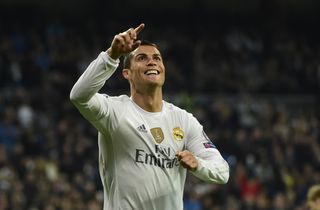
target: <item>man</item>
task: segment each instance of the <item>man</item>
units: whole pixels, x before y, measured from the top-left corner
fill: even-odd
[[[310,209],[311,210],[320,210],[320,184],[316,184],[318,185],[313,185],[313,186],[309,188],[307,195],[307,204]]]
[[[194,175],[207,182],[223,184],[227,182],[229,175],[229,166],[205,134],[201,125],[191,114],[163,100],[162,89],[165,79],[165,69],[161,55],[155,44],[142,42],[137,39],[137,34],[144,28],[144,24],[140,24],[136,29],[132,28],[115,36],[109,49],[105,52],[101,52],[99,56],[90,64],[71,90],[70,99],[85,118],[93,124],[99,131],[99,168],[104,190],[104,210],[132,209],[137,210],[183,210],[183,193],[187,170],[191,171]],[[131,97],[124,95],[113,97],[97,93],[118,67],[120,56],[126,56],[124,60],[125,67],[122,72],[124,78],[128,80],[130,85]]]

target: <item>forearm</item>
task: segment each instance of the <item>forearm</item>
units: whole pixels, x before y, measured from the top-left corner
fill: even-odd
[[[97,58],[93,61],[91,63],[75,84],[72,89],[70,93],[70,98],[73,103],[83,103],[87,102],[91,99],[93,95],[99,91],[105,83],[106,80],[109,79],[116,69],[119,63],[119,60],[114,60],[108,56],[107,52],[101,52]]]
[[[229,178],[229,166],[227,162],[223,159],[218,151],[217,150],[214,154],[206,155],[205,154],[200,157],[196,157],[198,161],[198,166],[196,170],[192,172],[194,175],[203,180],[208,182],[222,184],[228,183],[227,182]]]

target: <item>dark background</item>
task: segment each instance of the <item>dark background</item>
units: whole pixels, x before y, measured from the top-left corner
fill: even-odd
[[[309,187],[320,182],[320,128],[319,106],[320,54],[319,22],[320,2],[315,0],[242,0],[196,0],[135,1],[123,0],[104,1],[76,0],[65,1],[15,0],[1,0],[0,5],[0,210],[57,210],[84,209],[95,210],[102,209],[102,189],[98,171],[97,132],[78,112],[69,101],[69,93],[73,85],[86,67],[102,50],[106,50],[114,35],[144,22],[146,26],[140,37],[157,43],[161,49],[166,66],[165,99],[193,113],[204,127],[207,134],[230,165],[230,179],[227,185],[209,185],[189,175],[186,183],[184,203],[186,210],[306,210],[306,194]],[[112,95],[128,93],[128,83],[121,77],[120,68],[107,82],[102,91]]]

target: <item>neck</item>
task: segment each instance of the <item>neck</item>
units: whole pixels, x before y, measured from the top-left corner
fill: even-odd
[[[160,112],[162,109],[162,89],[160,88],[150,93],[141,93],[137,91],[131,91],[131,96],[133,101],[140,107],[146,111],[151,112]]]

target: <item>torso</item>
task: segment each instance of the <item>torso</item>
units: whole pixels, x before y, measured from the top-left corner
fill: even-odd
[[[156,113],[150,113],[143,110],[129,100],[123,105],[126,106],[126,111],[119,120],[117,128],[110,132],[110,136],[106,137],[100,134],[100,148],[101,156],[100,161],[103,166],[104,174],[109,173],[109,179],[104,181],[107,187],[118,199],[121,209],[166,209],[162,207],[167,204],[169,209],[182,209],[182,200],[184,181],[185,183],[186,170],[179,166],[179,162],[175,156],[176,151],[185,149],[185,138],[184,133],[186,129],[186,124],[181,113],[172,105],[165,102],[162,112]]]

